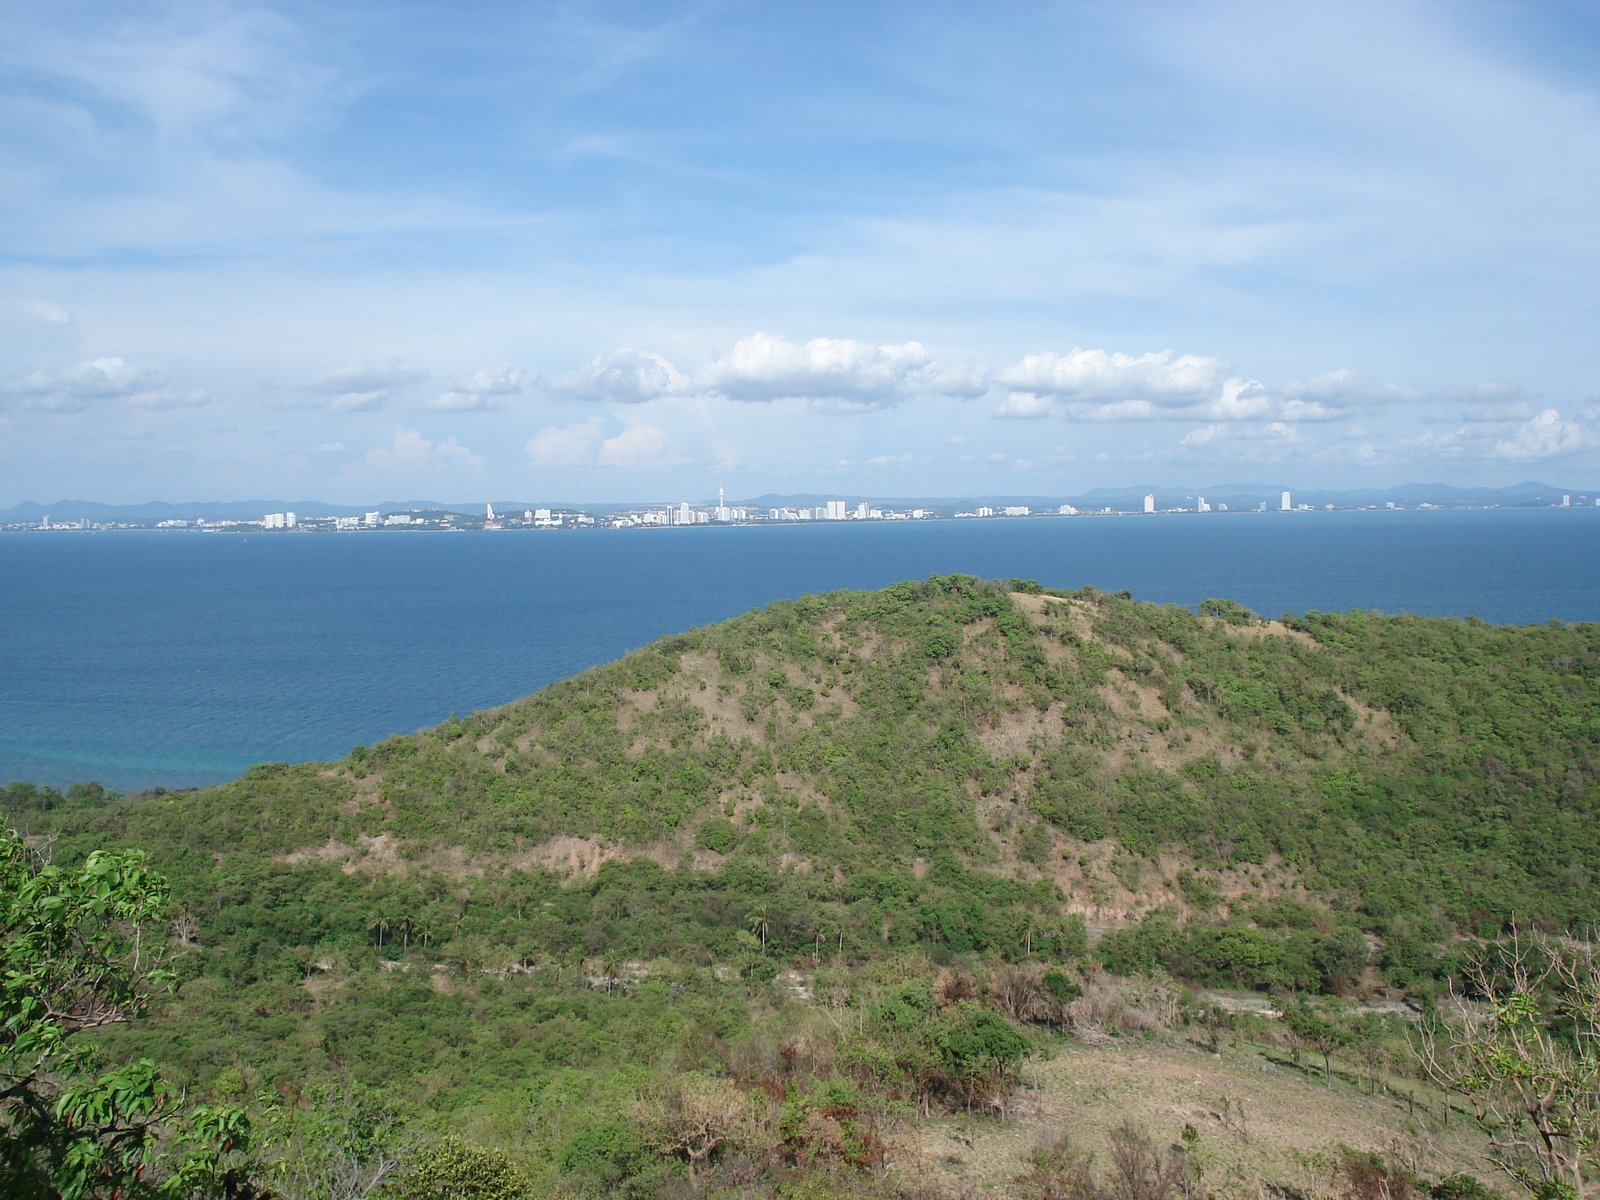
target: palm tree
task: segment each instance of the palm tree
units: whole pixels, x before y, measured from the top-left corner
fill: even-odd
[[[1038,913],[1030,909],[1026,914],[1025,935],[1025,955],[1031,958],[1032,952],[1031,946],[1033,934],[1041,927]]]
[[[760,940],[763,954],[765,953],[770,927],[766,905],[759,905],[747,915],[747,921],[752,933],[756,934]]]

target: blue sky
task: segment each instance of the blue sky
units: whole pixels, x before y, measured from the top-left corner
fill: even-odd
[[[1299,487],[1441,482],[1600,485],[1600,103],[1600,18],[1579,3],[652,3],[13,3],[0,21],[0,499],[441,498],[648,499],[802,491],[886,495],[1069,494],[1101,485],[1270,482]]]

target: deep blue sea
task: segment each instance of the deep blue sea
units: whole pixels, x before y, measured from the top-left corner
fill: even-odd
[[[871,588],[936,572],[1034,578],[1049,586],[1130,589],[1137,598],[1191,605],[1209,596],[1231,597],[1262,613],[1357,608],[1480,617],[1490,621],[1600,620],[1600,509],[1317,512],[727,527],[578,532],[259,534],[127,532],[0,534],[0,780],[99,781],[118,789],[199,785],[229,779],[253,762],[337,758],[354,746],[512,699],[670,632],[730,617],[778,598],[840,587]]]

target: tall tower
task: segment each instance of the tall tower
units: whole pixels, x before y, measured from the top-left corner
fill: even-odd
[[[496,518],[492,507],[492,503],[486,503],[486,521],[492,521]]]

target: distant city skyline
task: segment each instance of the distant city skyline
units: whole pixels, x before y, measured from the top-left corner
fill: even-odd
[[[1089,516],[1113,513],[1210,513],[1378,508],[1535,508],[1600,506],[1600,491],[1530,481],[1502,489],[1466,488],[1415,483],[1388,489],[1280,491],[1276,485],[1218,484],[1202,487],[1095,489],[1077,495],[1023,494],[903,497],[832,493],[768,494],[729,499],[723,489],[715,497],[655,498],[644,503],[515,498],[455,501],[417,499],[340,505],[318,500],[253,500],[117,505],[68,498],[49,503],[30,501],[0,510],[0,530],[125,528],[138,526],[219,528],[242,525],[276,529],[352,529],[414,524],[409,514],[434,518],[448,513],[451,527],[461,528],[464,517],[475,517],[487,528],[555,527],[582,513],[600,518],[600,525],[665,525],[780,520],[921,519],[968,516]]]
[[[1478,487],[1557,477],[1569,491],[1600,486],[1600,374],[1593,348],[1600,266],[1600,15],[1580,4],[1195,2],[748,6],[693,3],[530,5],[50,2],[23,0],[0,8],[0,255],[0,507],[72,495],[109,503],[315,495],[343,505],[408,495],[560,497],[572,503],[800,492],[879,496],[1074,496],[1098,487],[1195,487],[1194,479],[1252,478],[1307,489],[1383,488],[1419,480]]]

